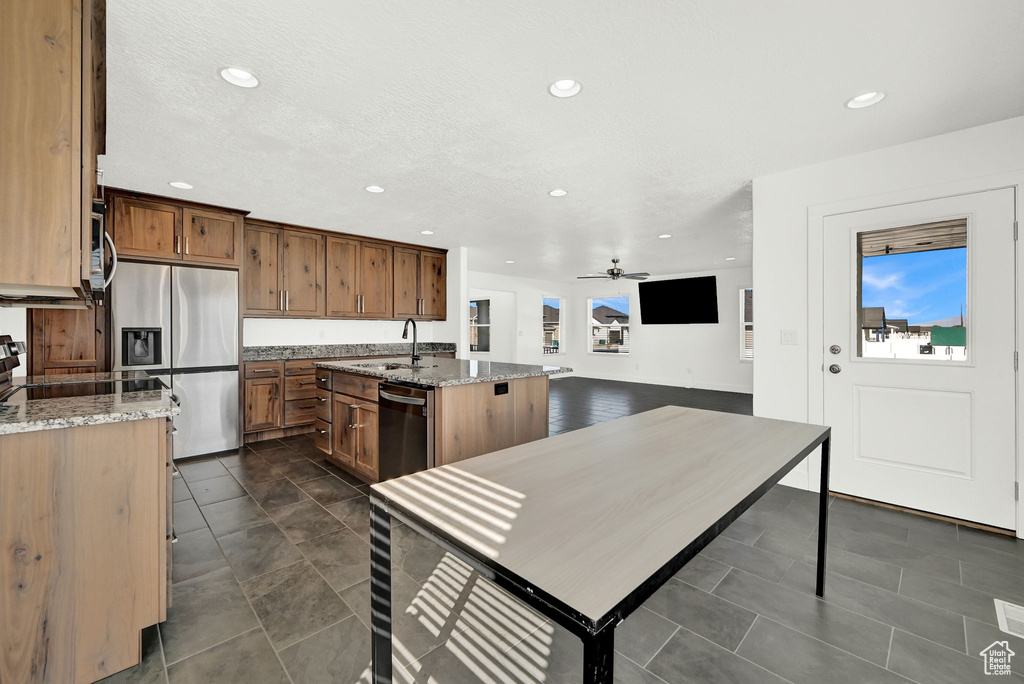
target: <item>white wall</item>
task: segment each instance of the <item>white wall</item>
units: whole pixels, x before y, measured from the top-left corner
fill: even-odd
[[[470,352],[469,358],[474,359],[501,362],[516,362],[516,345],[518,325],[517,297],[514,292],[491,290],[469,287],[469,300],[490,300],[490,352]]]
[[[755,334],[754,405],[755,415],[801,421],[820,413],[820,396],[811,389],[820,383],[821,345],[820,314],[808,309],[820,297],[821,283],[809,280],[821,268],[809,269],[808,243],[813,229],[820,230],[821,206],[841,202],[850,205],[850,210],[926,199],[1008,185],[1024,184],[1024,117],[1012,119],[755,179],[753,183],[753,269]],[[818,460],[814,456],[783,482],[817,490]],[[793,346],[779,343],[782,330],[796,330],[799,342]],[[1024,299],[1018,277],[1017,303]],[[1018,190],[1018,217],[1024,207]]]
[[[400,342],[404,323],[400,321],[246,318],[243,322],[243,346],[260,346]],[[458,349],[457,356],[462,357],[468,348],[468,323],[465,304],[468,300],[467,277],[467,248],[457,248],[449,251],[447,265],[447,320],[442,322],[421,322],[417,324],[418,340],[426,342],[454,342]]]
[[[0,308],[0,335],[11,335],[14,341],[27,341],[27,320],[26,309],[20,308]],[[20,365],[14,369],[13,377],[21,377],[26,375],[26,364],[27,354],[19,359]]]
[[[739,289],[751,286],[751,269],[737,268],[708,272],[668,275],[664,278],[715,274],[718,278],[720,323],[716,325],[690,325],[646,326],[639,323],[638,282],[632,281],[552,282],[471,271],[469,277],[471,288],[511,291],[516,292],[517,314],[516,362],[571,366],[577,375],[600,378],[750,393],[752,389],[752,363],[740,360]],[[630,353],[626,355],[589,353],[589,298],[623,295],[631,296]],[[559,355],[543,355],[542,299],[546,296],[563,298],[563,330]]]

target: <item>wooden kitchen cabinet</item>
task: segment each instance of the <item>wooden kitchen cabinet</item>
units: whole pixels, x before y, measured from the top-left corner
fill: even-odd
[[[242,215],[184,207],[183,213],[183,261],[202,263],[238,268],[241,264],[243,225]]]
[[[340,393],[334,393],[332,427],[333,438],[331,460],[342,466],[354,471],[368,481],[376,482],[378,477],[378,442],[379,424],[377,403]]]
[[[280,428],[283,422],[281,380],[280,376],[255,379],[246,379],[244,383],[244,428],[246,432],[260,431]]]
[[[91,264],[92,200],[96,195],[97,155],[105,152],[105,0],[5,0],[0,3],[0,69],[5,106],[0,121],[0,230],[0,300],[15,306],[46,306],[46,302],[86,306]]]
[[[333,317],[378,319],[391,318],[393,309],[392,284],[392,247],[388,244],[344,238],[327,237],[327,287],[326,296],[327,316]]]
[[[133,257],[178,260],[181,254],[182,208],[178,206],[140,199],[116,196],[113,200],[113,222],[110,226],[119,257]]]
[[[446,316],[446,253],[412,249],[403,247],[396,247],[394,261],[394,317],[400,319],[411,317],[423,320],[444,320]]]
[[[356,421],[354,430],[356,434],[355,469],[367,479],[374,482],[378,480],[379,473],[378,464],[379,414],[379,405],[375,402],[362,401],[354,411]]]
[[[325,269],[324,238],[318,235],[302,232],[283,230],[281,241],[281,286],[283,290],[284,314],[288,316],[315,317],[323,316],[325,303],[323,282]]]
[[[243,267],[244,307],[244,315],[283,315],[283,303],[280,292],[282,278],[280,260],[281,233],[278,229],[255,227],[247,224],[244,231],[244,263]]]
[[[350,468],[355,468],[356,434],[353,421],[352,407],[358,403],[358,399],[336,392],[333,397],[332,423],[331,424],[332,440],[331,460]]]

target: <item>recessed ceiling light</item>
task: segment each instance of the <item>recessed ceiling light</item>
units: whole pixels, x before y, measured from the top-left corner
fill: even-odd
[[[576,81],[568,79],[555,81],[549,88],[550,93],[555,96],[561,98],[567,98],[577,95],[581,89],[581,84]]]
[[[259,85],[259,81],[251,72],[235,67],[228,67],[221,70],[220,74],[223,79],[236,86],[244,88],[254,88]]]
[[[563,189],[554,189],[549,192],[549,196],[557,197],[561,197],[567,195],[567,191]]]
[[[169,182],[169,186],[179,189],[183,189],[187,190],[189,189],[193,189],[193,185],[183,182],[179,181]]]
[[[421,231],[421,234],[426,235],[433,235],[434,233],[433,231],[429,230],[425,230]]]
[[[505,263],[508,264],[513,264],[516,262],[513,260],[506,260]]]
[[[727,257],[726,256],[725,261],[732,261],[736,259],[735,257]]]
[[[885,97],[885,93],[881,92],[868,92],[857,96],[847,101],[845,105],[847,108],[854,109],[864,108],[878,103]]]
[[[662,234],[657,237],[660,239],[667,239],[672,237],[672,235],[670,234]]]
[[[384,192],[384,188],[376,185],[366,186],[365,190],[372,193],[380,193]]]

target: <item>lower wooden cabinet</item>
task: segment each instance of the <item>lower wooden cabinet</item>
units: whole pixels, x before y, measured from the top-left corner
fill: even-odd
[[[315,446],[321,451],[328,455],[332,454],[332,424],[328,421],[318,418],[314,421],[314,430],[313,437]]]
[[[376,402],[336,392],[333,397],[332,436],[332,447],[331,460],[372,482],[376,482],[378,478],[378,443],[379,425],[378,406]]]
[[[283,421],[282,410],[281,387],[282,379],[277,377],[272,378],[250,379],[245,380],[244,426],[245,432],[263,431],[281,427]]]

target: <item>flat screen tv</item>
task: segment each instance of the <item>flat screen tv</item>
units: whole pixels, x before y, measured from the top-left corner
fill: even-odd
[[[719,324],[716,276],[697,277],[643,282],[639,283],[640,323],[647,325],[680,324]]]

